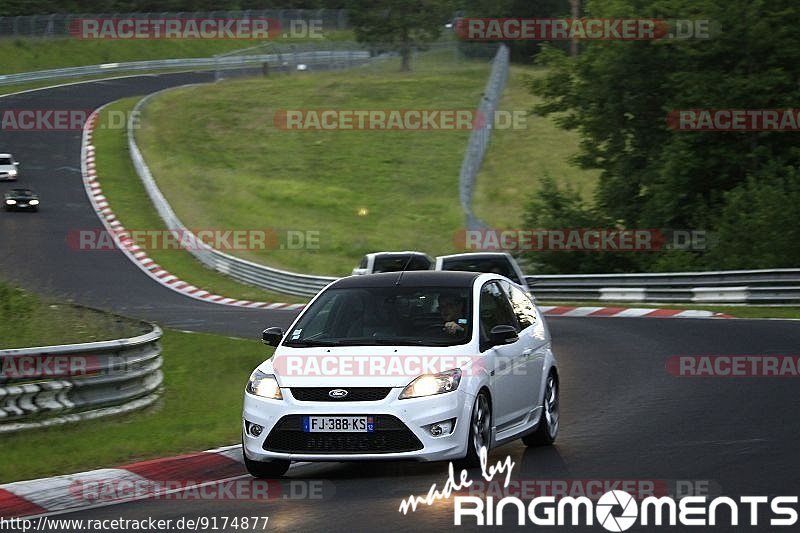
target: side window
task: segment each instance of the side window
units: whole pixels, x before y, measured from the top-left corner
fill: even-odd
[[[507,297],[497,282],[489,282],[482,287],[479,306],[480,320],[481,340],[488,340],[489,334],[492,328],[498,325],[511,325],[518,329],[518,324],[513,314]]]
[[[520,329],[524,329],[534,324],[536,320],[536,311],[533,303],[521,289],[506,282],[503,282],[503,287],[507,293],[514,313],[520,325]]]

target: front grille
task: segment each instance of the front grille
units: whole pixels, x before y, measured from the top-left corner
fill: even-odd
[[[344,387],[340,389],[349,392],[346,396],[339,398],[330,397],[329,392],[338,388],[333,387],[296,387],[291,389],[292,396],[299,401],[328,402],[380,401],[387,397],[392,388],[388,387]]]
[[[308,452],[317,454],[356,453],[391,453],[413,451],[423,448],[422,442],[397,418],[390,415],[374,415],[375,431],[370,433],[305,433],[302,428],[302,415],[288,415],[280,419],[264,442],[263,448],[268,451],[288,453]],[[324,416],[338,416],[336,415],[320,415]]]

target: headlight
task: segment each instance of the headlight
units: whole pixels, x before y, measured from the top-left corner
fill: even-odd
[[[279,386],[275,377],[256,370],[250,377],[246,389],[248,393],[266,398],[283,400]]]
[[[7,199],[6,202],[7,205],[15,205],[17,203],[16,200],[12,199]]]
[[[459,385],[462,373],[460,369],[454,369],[436,374],[428,374],[422,375],[414,379],[400,394],[399,399],[403,399],[429,396],[451,392],[457,389]]]
[[[16,176],[18,171],[16,169],[12,169],[8,171],[9,176]]]
[[[37,205],[39,204],[39,200],[31,200],[29,203],[29,205]]]

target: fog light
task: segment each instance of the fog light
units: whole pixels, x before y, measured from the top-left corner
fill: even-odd
[[[451,419],[431,424],[428,428],[430,434],[434,437],[438,437],[448,435],[452,433],[455,422],[455,419]]]
[[[247,422],[248,428],[248,433],[253,437],[259,437],[261,433],[262,433],[264,428],[260,425]]]

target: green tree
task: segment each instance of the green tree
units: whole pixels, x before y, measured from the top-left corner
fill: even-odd
[[[733,213],[760,184],[773,191],[759,198],[762,214],[787,208],[777,191],[784,190],[799,179],[791,170],[800,166],[800,149],[793,134],[776,132],[679,132],[667,127],[668,112],[683,109],[751,109],[796,108],[800,97],[800,43],[795,30],[800,24],[800,12],[794,0],[662,0],[655,2],[640,0],[593,0],[586,3],[587,16],[711,20],[710,39],[699,39],[622,42],[618,41],[595,41],[583,43],[581,55],[573,59],[561,51],[546,46],[538,61],[550,68],[549,76],[531,83],[531,90],[544,99],[535,111],[555,116],[561,127],[577,130],[581,138],[579,165],[602,170],[593,208],[597,213],[628,227],[698,229],[714,232],[716,224],[725,224],[730,235],[737,220]],[[693,254],[672,254],[669,258],[653,256],[640,262],[640,268],[652,268],[683,261],[712,268],[738,266],[718,253],[709,253],[698,257]],[[779,257],[757,246],[758,257],[740,261],[765,266],[779,262]],[[793,250],[800,250],[800,240],[784,243]]]
[[[752,178],[725,194],[725,205],[715,217],[715,245],[709,251],[709,261],[720,268],[796,268],[800,263],[800,247],[796,245],[800,240],[800,177],[796,168],[782,170],[775,169],[775,174],[787,174],[783,177],[769,181]]]
[[[459,13],[467,17],[488,18],[553,18],[569,16],[572,8],[571,4],[577,0],[471,0],[457,3]],[[530,63],[539,50],[541,42],[530,40],[518,40],[504,43],[509,47],[512,61],[523,63]],[[552,45],[563,50],[568,50],[570,43],[558,42]],[[463,43],[467,46],[471,43]]]
[[[452,3],[448,0],[351,0],[348,5],[349,9],[349,19],[358,41],[377,47],[387,47],[398,51],[401,57],[401,71],[410,71],[410,57],[414,46],[422,46],[438,39],[445,24],[452,15]]]
[[[610,219],[584,203],[577,192],[569,188],[559,188],[551,177],[543,176],[538,192],[529,198],[524,221],[524,228],[540,230],[597,229],[613,229],[619,226]],[[532,271],[543,274],[571,272],[576,273],[594,273],[627,271],[634,268],[634,262],[637,258],[628,254],[604,251],[532,251],[524,254],[524,259],[531,267]]]

